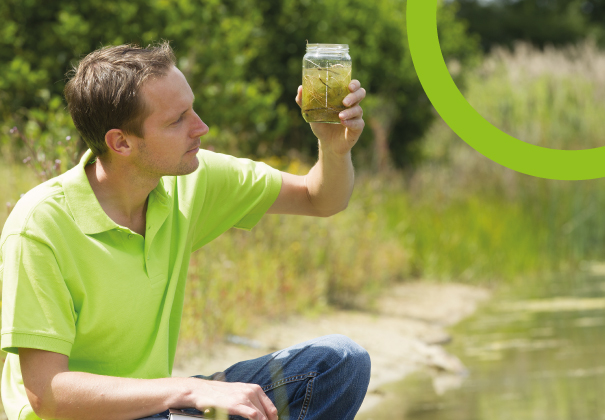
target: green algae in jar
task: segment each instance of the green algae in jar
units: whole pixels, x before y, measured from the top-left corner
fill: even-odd
[[[339,113],[346,108],[341,101],[350,93],[348,86],[351,81],[352,62],[349,53],[349,47],[345,44],[307,44],[307,49],[303,61],[302,114],[306,122],[340,123]]]

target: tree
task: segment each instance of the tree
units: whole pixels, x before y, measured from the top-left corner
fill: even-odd
[[[516,40],[521,40],[530,42],[541,48],[548,44],[561,45],[577,42],[591,35],[605,48],[605,32],[602,27],[605,17],[605,0],[497,0],[487,3],[476,0],[455,0],[461,5],[457,17],[469,21],[469,32],[480,34],[482,48],[486,53],[495,45],[503,45],[511,48]]]

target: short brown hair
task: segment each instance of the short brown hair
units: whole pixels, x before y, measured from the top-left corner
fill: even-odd
[[[104,47],[89,54],[67,74],[72,78],[66,84],[64,92],[69,111],[76,127],[84,141],[96,156],[103,157],[108,151],[104,136],[109,130],[117,128],[128,134],[144,137],[143,123],[151,111],[146,105],[140,92],[144,82],[151,77],[164,77],[175,64],[176,60],[168,41],[164,41],[158,45],[145,48],[130,44]]]

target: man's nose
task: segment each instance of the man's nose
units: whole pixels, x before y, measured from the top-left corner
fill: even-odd
[[[202,121],[200,117],[196,114],[197,120],[192,137],[200,137],[208,133],[209,129],[209,127]]]

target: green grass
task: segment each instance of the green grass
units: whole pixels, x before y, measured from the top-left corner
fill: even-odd
[[[33,171],[23,164],[9,163],[0,163],[0,179],[4,180],[0,184],[0,226],[3,226],[5,221],[8,216],[9,212],[21,195],[28,191],[40,182]]]

